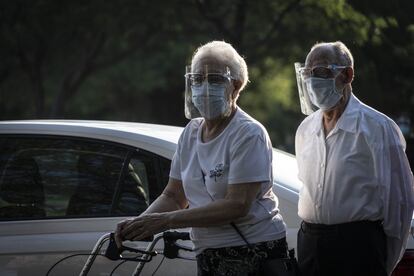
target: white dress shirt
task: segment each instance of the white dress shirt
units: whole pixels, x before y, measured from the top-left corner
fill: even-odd
[[[296,134],[296,154],[299,172],[299,178],[303,183],[299,196],[298,213],[305,222],[325,224],[336,224],[364,220],[381,220],[387,239],[387,269],[390,274],[405,250],[414,209],[414,185],[413,176],[405,152],[406,142],[396,123],[383,114],[373,109],[361,102],[352,94],[345,111],[329,134],[325,137],[322,121],[322,111],[318,110],[306,118],[299,127]]]

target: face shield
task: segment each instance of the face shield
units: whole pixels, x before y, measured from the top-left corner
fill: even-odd
[[[343,95],[342,92],[337,90],[335,79],[343,69],[348,68],[345,66],[339,66],[334,64],[310,67],[305,67],[305,65],[300,63],[295,63],[295,70],[297,79],[298,89],[302,114],[309,115],[319,109],[319,108],[324,111],[329,110],[334,107]]]
[[[295,64],[294,62],[295,69],[298,88],[299,100],[300,100],[301,112],[306,115],[309,115],[318,110],[318,107],[313,104],[310,99],[310,98],[305,81],[307,77],[305,71],[305,67],[303,63],[296,62]]]
[[[185,83],[185,116],[189,119],[200,117],[207,119],[214,119],[223,116],[225,117],[231,114],[230,96],[232,84],[232,79],[230,71],[228,67],[220,68],[204,65],[200,71],[193,71],[191,66],[186,66]]]

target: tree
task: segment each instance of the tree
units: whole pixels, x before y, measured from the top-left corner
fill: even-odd
[[[413,15],[407,12],[412,9],[411,1],[377,1],[374,7],[366,1],[342,0],[267,0],[259,1],[237,0],[171,0],[149,1],[122,0],[116,1],[87,1],[17,0],[0,2],[0,58],[0,118],[66,118],[124,120],[183,125],[187,122],[183,114],[184,66],[189,63],[193,52],[198,46],[212,40],[224,40],[231,43],[245,57],[249,67],[251,81],[239,99],[240,106],[262,122],[268,129],[275,146],[284,147],[293,153],[293,138],[296,128],[303,117],[300,113],[293,62],[304,60],[311,46],[318,41],[343,41],[353,52],[356,62],[354,89],[358,97],[381,111],[391,114],[396,108],[411,111],[414,102],[411,77],[413,69]]]
[[[145,2],[127,1],[120,3],[96,1],[55,1],[38,0],[28,1],[1,2],[1,17],[3,48],[1,52],[4,63],[0,72],[0,82],[4,83],[9,76],[19,80],[25,75],[28,81],[26,87],[31,93],[35,101],[35,116],[39,118],[46,117],[56,118],[64,115],[65,104],[79,92],[79,88],[90,76],[95,74],[99,71],[113,66],[132,56],[139,49],[145,48],[157,34],[156,29],[156,22],[148,20],[153,15],[140,12],[150,7],[154,9],[154,5],[147,6]],[[137,18],[136,13],[141,13]]]

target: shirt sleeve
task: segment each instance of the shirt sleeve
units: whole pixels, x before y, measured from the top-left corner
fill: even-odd
[[[171,162],[171,166],[170,170],[169,177],[172,178],[179,180],[182,180],[181,175],[181,157],[180,159],[182,144],[183,136],[184,134],[184,130],[180,137],[178,142],[177,147]]]
[[[375,172],[382,191],[383,216],[384,218],[383,225],[384,231],[387,237],[387,270],[390,275],[405,251],[409,234],[413,214],[414,202],[414,186],[413,175],[411,171],[405,151],[405,141],[396,124],[390,123],[385,126],[383,136],[383,143],[373,143],[374,153]]]
[[[266,134],[261,132],[243,136],[235,145],[231,147],[229,167],[229,172],[228,183],[231,184],[243,183],[260,182],[269,182],[272,178],[272,146],[270,140]]]

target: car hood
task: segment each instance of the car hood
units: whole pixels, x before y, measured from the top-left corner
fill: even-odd
[[[290,190],[298,194],[300,189],[302,185],[301,181],[298,179],[298,169],[295,156],[291,154],[285,152],[274,148],[273,151],[273,169],[274,183]]]

